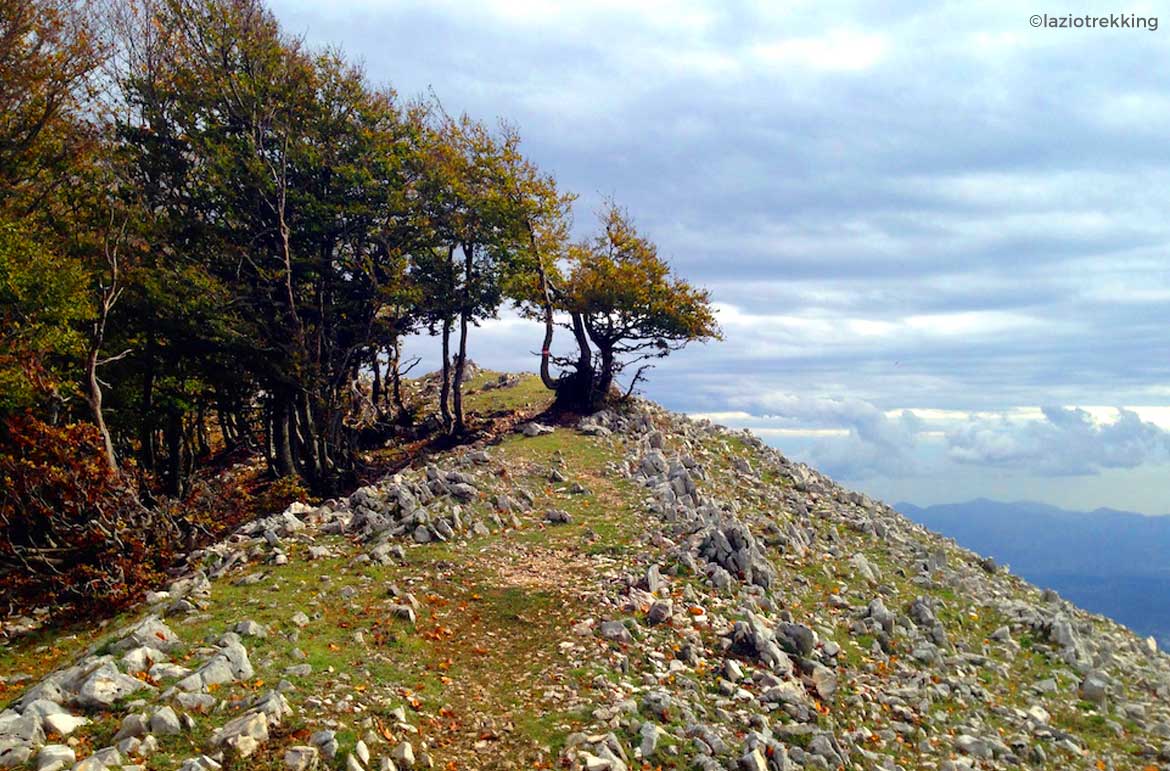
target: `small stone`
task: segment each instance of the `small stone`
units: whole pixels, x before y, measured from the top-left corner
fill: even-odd
[[[284,755],[284,762],[286,767],[292,771],[311,771],[318,767],[319,759],[319,752],[317,748],[312,746],[294,746],[287,749]]]
[[[90,720],[85,717],[76,716],[66,713],[57,713],[48,715],[43,718],[43,725],[50,733],[64,737],[69,736],[79,727],[89,724]]]
[[[1081,696],[1084,700],[1094,704],[1100,705],[1105,702],[1108,692],[1108,683],[1102,676],[1095,672],[1091,672],[1085,677],[1080,686],[1079,691]]]
[[[269,632],[265,626],[252,620],[245,620],[238,623],[233,627],[234,631],[242,636],[247,637],[266,638]]]
[[[641,725],[639,732],[641,741],[639,749],[643,760],[650,758],[654,753],[657,747],[658,742],[663,732],[661,728],[652,722],[647,721]]]
[[[213,746],[225,745],[234,748],[239,757],[245,758],[251,755],[262,744],[268,741],[268,718],[263,712],[248,712],[230,721],[214,733],[211,740]]]
[[[181,727],[178,716],[170,706],[163,706],[154,713],[150,719],[150,732],[157,736],[165,736],[176,735],[181,732]]]
[[[72,771],[103,771],[112,766],[118,766],[122,764],[122,759],[118,750],[113,747],[107,747],[96,751],[91,755],[78,763],[73,767]]]
[[[619,620],[603,621],[598,628],[599,633],[603,638],[624,643],[632,642],[633,638],[629,630],[623,622]]]
[[[739,767],[741,771],[768,771],[767,761],[759,746],[739,759]]]
[[[106,664],[94,671],[81,686],[75,700],[84,707],[109,708],[118,700],[144,689],[153,689],[153,687],[138,679],[122,673],[112,664]]]
[[[150,732],[150,722],[145,714],[133,713],[124,717],[118,730],[112,739],[116,742],[129,737],[140,737],[145,735]]]
[[[670,599],[655,601],[649,609],[647,616],[647,622],[652,625],[663,623],[670,619],[673,613],[673,605]]]
[[[398,765],[407,769],[415,767],[415,757],[411,743],[404,741],[395,747],[391,753],[391,759]]]
[[[558,509],[551,509],[545,512],[544,521],[550,524],[570,524],[573,520],[571,515],[566,511]]]
[[[36,771],[60,771],[67,768],[72,768],[76,761],[75,751],[70,746],[59,744],[47,744],[40,748],[36,758]]]

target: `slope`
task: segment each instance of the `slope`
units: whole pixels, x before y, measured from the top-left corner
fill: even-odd
[[[191,555],[186,576],[106,628],[45,631],[13,639],[0,654],[8,710],[0,716],[0,762],[43,768],[185,768],[682,768],[1161,768],[1170,762],[1170,660],[1120,626],[1038,590],[862,495],[846,491],[751,437],[638,402],[555,428],[528,422],[515,432],[429,457],[342,500],[298,506],[251,524],[223,543]]]

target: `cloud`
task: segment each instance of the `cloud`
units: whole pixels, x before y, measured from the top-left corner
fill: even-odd
[[[1151,422],[1145,421],[1134,411],[1118,408],[1115,418],[1108,422],[1099,421],[1088,411],[1077,408],[1044,407],[1042,420],[1014,421],[1006,417],[995,419],[974,419],[946,434],[948,457],[959,463],[1008,467],[1051,476],[1094,475],[1104,469],[1133,468],[1148,463],[1164,462],[1170,452],[1170,433]]]
[[[1122,418],[1118,427],[1023,419],[1012,410],[1033,404],[1170,406],[1170,272],[1165,268],[1170,239],[1170,145],[1163,141],[1170,100],[1170,54],[1161,32],[1033,30],[1017,3],[866,3],[859,0],[792,4],[703,1],[600,4],[361,0],[327,4],[298,0],[271,0],[282,22],[314,44],[338,44],[365,61],[370,76],[411,97],[433,87],[449,110],[517,122],[528,153],[580,199],[576,230],[584,235],[600,198],[614,195],[683,275],[712,289],[728,336],[724,343],[687,349],[654,370],[646,393],[670,407],[690,412],[747,411],[773,393],[798,394],[809,399],[811,423],[786,418],[759,427],[841,473],[948,474],[1029,469],[1038,474],[1091,472],[1158,458],[1157,442]],[[472,357],[502,367],[525,365],[540,331],[490,325],[472,334]],[[924,432],[898,426],[896,415],[906,408],[980,415],[948,444],[941,436],[961,426],[927,420]],[[883,435],[912,448],[892,453]],[[1150,498],[1170,494],[1170,474]]]
[[[924,422],[909,410],[890,415],[865,400],[841,398],[821,398],[779,393],[771,393],[747,399],[730,399],[747,409],[694,415],[739,428],[748,428],[771,442],[798,442],[798,456],[833,477],[856,480],[876,475],[907,475],[915,472],[918,462],[914,454],[919,434],[924,428]]]

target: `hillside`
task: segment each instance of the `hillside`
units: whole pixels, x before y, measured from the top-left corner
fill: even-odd
[[[1082,607],[1110,616],[1144,635],[1153,635],[1163,644],[1170,643],[1170,563],[1170,518],[1101,508],[1090,512],[1072,511],[1033,502],[1001,502],[979,499],[968,502],[921,507],[899,502],[893,507],[913,520],[947,536],[966,547],[1011,566],[1012,571],[1041,586],[1052,588]]]
[[[1170,659],[1124,628],[1043,592],[858,493],[847,491],[754,438],[640,402],[549,427],[532,421],[476,445],[421,458],[399,473],[321,505],[298,504],[245,526],[224,542],[189,555],[187,573],[108,625],[15,634],[0,651],[0,766],[35,768],[270,769],[676,768],[743,769],[1170,768]],[[474,394],[496,410],[538,414],[532,378]]]

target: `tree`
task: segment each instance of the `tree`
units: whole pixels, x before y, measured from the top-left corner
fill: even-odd
[[[455,314],[442,320],[445,355],[452,322],[457,319],[459,335],[451,385],[453,413],[450,425],[452,433],[462,433],[466,429],[462,398],[462,388],[468,357],[469,327],[497,314],[507,277],[515,270],[525,224],[508,184],[504,145],[487,127],[465,115],[457,120],[438,110],[439,120],[431,132],[423,159],[425,172],[420,184],[430,232],[438,250],[438,263],[434,254],[426,253],[424,258],[434,265],[440,278],[454,279],[455,285],[445,284],[444,295],[453,292]],[[447,261],[457,266],[457,276],[449,276],[449,266],[441,260],[445,248]]]
[[[690,342],[721,338],[708,293],[674,276],[652,242],[638,233],[626,212],[610,202],[601,215],[602,233],[570,249],[567,275],[559,293],[561,307],[582,329],[596,351],[596,365],[590,364],[585,406],[595,410],[610,398],[616,376],[631,365],[666,356]],[[637,369],[628,387],[631,391],[650,365],[645,363]]]
[[[94,136],[88,114],[97,90],[95,73],[105,54],[105,48],[97,38],[86,5],[68,0],[0,0],[0,211],[19,220],[44,208],[51,195],[71,179],[70,171]]]
[[[56,412],[72,390],[69,363],[75,363],[84,350],[85,340],[78,327],[90,314],[89,298],[86,292],[86,276],[80,265],[46,248],[17,225],[0,223],[0,416],[40,406],[49,396],[50,413]]]
[[[230,292],[232,333],[246,342],[248,372],[261,391],[270,463],[276,475],[299,474],[320,492],[333,491],[354,473],[356,438],[346,419],[356,395],[355,377],[374,356],[388,306],[401,301],[392,285],[402,276],[403,245],[417,219],[405,174],[417,145],[414,125],[403,119],[392,92],[370,89],[362,72],[334,53],[312,54],[281,32],[273,16],[256,0],[167,0],[154,7],[148,29],[169,31],[165,47],[138,45],[139,73],[127,79],[125,103],[135,108],[122,134],[136,145],[141,174],[160,197],[159,211],[171,220],[172,259],[192,262]]]
[[[551,390],[563,389],[566,385],[551,373],[552,351],[555,327],[555,300],[560,280],[559,264],[566,254],[572,220],[571,211],[576,195],[560,192],[554,176],[543,172],[520,151],[520,135],[514,127],[503,123],[500,133],[501,163],[501,185],[511,209],[521,228],[521,237],[510,274],[504,278],[506,292],[529,317],[540,319],[544,326],[544,335],[540,352],[540,374],[543,384]],[[578,359],[579,369],[586,369]]]

